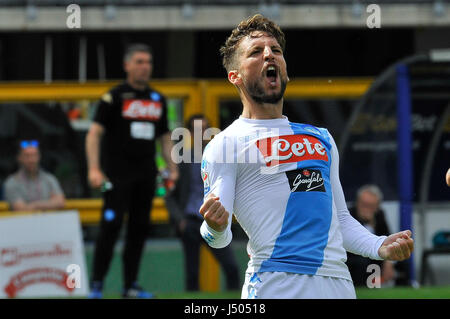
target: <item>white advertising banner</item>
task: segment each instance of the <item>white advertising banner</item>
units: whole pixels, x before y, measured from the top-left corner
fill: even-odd
[[[0,218],[0,298],[6,298],[25,297],[29,298],[40,297],[57,297],[86,296],[88,292],[88,282],[81,228],[78,211],[62,211],[60,212],[50,212],[28,215],[23,215]]]

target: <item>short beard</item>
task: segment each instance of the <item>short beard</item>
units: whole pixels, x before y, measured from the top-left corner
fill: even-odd
[[[287,81],[281,79],[281,88],[279,93],[270,94],[270,95],[265,94],[264,90],[256,81],[252,84],[247,87],[249,94],[254,101],[259,104],[276,104],[283,98],[287,83]]]

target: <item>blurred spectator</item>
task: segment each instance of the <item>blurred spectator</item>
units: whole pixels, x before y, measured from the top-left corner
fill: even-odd
[[[201,177],[201,164],[194,161],[194,152],[191,148],[191,161],[187,163],[183,162],[179,164],[180,176],[173,191],[168,193],[166,197],[166,206],[169,212],[171,220],[175,227],[177,235],[181,238],[185,259],[186,290],[191,291],[195,291],[199,290],[199,250],[204,241],[200,233],[200,228],[204,218],[199,214],[199,209],[203,202],[203,181]],[[221,249],[214,249],[208,246],[221,265],[226,277],[227,289],[232,290],[239,289],[239,280],[238,267],[230,244],[229,246]],[[194,115],[189,119],[187,127],[189,128],[192,137],[194,134],[194,123],[201,123],[201,137],[208,126],[206,118],[200,114]],[[202,148],[206,146],[207,142],[202,138]]]
[[[29,211],[52,210],[64,208],[65,203],[65,197],[61,187],[57,179],[51,174],[43,170],[40,166],[40,157],[39,142],[35,140],[29,141],[21,141],[17,158],[19,166],[19,170],[7,178],[4,185],[5,200],[9,203],[11,210],[18,211]]]
[[[99,235],[96,242],[93,263],[93,271],[90,298],[102,298],[103,281],[108,271],[116,242],[122,226],[124,215],[128,213],[127,229],[123,254],[123,285],[122,298],[153,298],[153,294],[144,290],[137,282],[142,253],[149,230],[150,224],[149,214],[151,210],[155,188],[155,182],[158,171],[155,163],[156,141],[161,140],[162,154],[170,172],[169,179],[175,181],[178,177],[178,169],[171,159],[170,153],[173,146],[167,120],[167,107],[165,97],[150,87],[149,82],[153,68],[153,58],[150,47],[144,44],[136,44],[127,48],[124,57],[124,68],[127,75],[126,81],[113,88],[102,97],[86,138],[86,149],[88,168],[88,178],[92,188],[103,188],[103,204]],[[100,147],[102,141],[104,148]]]
[[[450,168],[449,168],[446,174],[446,182],[449,187],[450,185]]]
[[[351,215],[370,231],[372,233],[379,236],[385,235],[389,236],[390,232],[387,223],[386,223],[384,211],[381,209],[380,205],[383,199],[383,195],[380,189],[375,185],[364,185],[357,190],[356,205],[349,209]],[[395,268],[393,262],[384,260],[379,261],[370,259],[365,257],[347,252],[347,264],[355,286],[366,286],[366,281],[370,273],[367,272],[367,267],[371,264],[378,264],[381,268],[381,283],[386,283],[395,279]]]

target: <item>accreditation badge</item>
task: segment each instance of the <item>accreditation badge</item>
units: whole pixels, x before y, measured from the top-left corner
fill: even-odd
[[[155,136],[155,127],[153,123],[149,122],[131,122],[130,127],[130,134],[132,138],[136,139],[153,140]]]

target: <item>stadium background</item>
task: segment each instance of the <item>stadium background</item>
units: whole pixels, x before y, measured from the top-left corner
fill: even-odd
[[[140,41],[153,47],[155,64],[152,85],[168,96],[171,128],[180,127],[189,115],[199,112],[206,114],[214,126],[223,129],[239,114],[241,108],[236,90],[226,81],[218,50],[233,27],[243,18],[258,12],[271,17],[281,25],[287,37],[286,59],[291,80],[286,93],[285,114],[292,120],[327,127],[335,137],[339,146],[345,130],[349,131],[348,148],[340,150],[345,161],[341,165],[341,177],[347,201],[351,204],[357,187],[364,183],[377,181],[386,195],[384,206],[392,232],[399,230],[399,203],[396,162],[397,156],[396,147],[378,148],[395,140],[396,129],[395,116],[396,94],[393,75],[387,79],[380,96],[365,104],[356,122],[351,122],[354,111],[371,86],[386,69],[400,60],[438,48],[447,48],[450,38],[450,5],[445,1],[375,1],[381,8],[381,28],[367,28],[368,1],[262,1],[142,0],[104,1],[0,0],[0,169],[0,183],[15,169],[14,143],[21,139],[38,138],[42,143],[42,165],[57,176],[68,198],[67,207],[78,209],[82,220],[88,268],[91,263],[93,240],[96,236],[100,205],[99,194],[87,186],[84,147],[84,138],[99,97],[124,77],[122,58],[124,46]],[[444,183],[444,174],[448,168],[450,156],[450,117],[445,112],[450,96],[448,63],[411,64],[413,157],[414,161],[413,224],[417,247],[414,258],[417,281],[421,268],[421,254],[425,248],[431,248],[433,235],[439,230],[450,229],[449,207],[449,190]],[[154,222],[145,253],[141,275],[144,286],[166,296],[182,296],[184,274],[181,247],[168,222],[163,200],[164,189],[160,186],[151,216]],[[202,251],[202,290],[211,292],[223,290],[223,277],[209,254]],[[450,285],[450,257],[443,255],[430,260],[438,286]],[[120,287],[120,243],[106,285],[106,293],[114,295]],[[243,274],[246,264],[245,235],[238,225],[234,225],[236,254]],[[81,7],[81,28],[69,28],[66,20],[70,13],[65,10],[71,2]],[[438,143],[428,175],[424,176],[426,158],[431,140],[437,133]],[[431,296],[427,287],[406,296]],[[387,289],[375,292],[374,296],[392,296]],[[438,296],[450,294],[445,288],[438,288]],[[9,207],[2,201],[0,207],[4,216]],[[428,186],[424,196],[420,187],[426,181]],[[164,168],[164,161],[159,156],[158,166]]]

